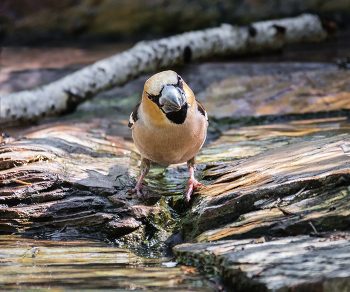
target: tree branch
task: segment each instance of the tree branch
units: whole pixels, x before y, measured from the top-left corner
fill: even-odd
[[[306,14],[296,17],[255,23],[248,27],[237,27],[226,24],[221,25],[220,27],[186,33],[154,41],[143,41],[136,44],[133,48],[111,57],[104,59],[82,69],[59,80],[35,89],[12,93],[0,97],[0,125],[8,125],[26,121],[35,121],[45,116],[51,116],[74,110],[77,105],[103,91],[114,86],[122,85],[144,72],[153,72],[159,69],[175,65],[180,65],[191,61],[210,57],[214,55],[234,55],[261,52],[281,49],[285,44],[308,41],[323,41],[327,36],[327,31],[323,27],[318,16]]]

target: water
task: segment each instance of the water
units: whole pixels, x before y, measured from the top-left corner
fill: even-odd
[[[194,268],[179,265],[168,258],[141,258],[126,250],[112,247],[103,242],[87,240],[67,241],[51,241],[28,239],[12,236],[0,236],[0,291],[7,291],[86,291],[105,291],[109,290],[124,291],[138,290],[147,291],[215,291],[210,285],[214,285],[209,281]]]

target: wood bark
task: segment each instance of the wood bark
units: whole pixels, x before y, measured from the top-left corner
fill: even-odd
[[[153,72],[159,69],[182,64],[192,61],[217,55],[234,55],[261,52],[280,49],[286,44],[307,41],[323,41],[327,36],[327,32],[319,18],[314,15],[304,14],[298,17],[259,22],[255,23],[248,27],[237,27],[226,24],[221,25],[220,27],[186,33],[154,41],[144,41],[137,44],[132,48],[124,52],[97,62],[59,80],[38,88],[9,94],[0,97],[0,125],[6,126],[20,122],[29,121],[36,121],[45,116],[50,116],[73,111],[78,104],[94,96],[98,93],[114,86],[122,85],[139,75],[146,72]]]

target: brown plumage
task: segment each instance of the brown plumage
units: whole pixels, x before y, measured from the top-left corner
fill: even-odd
[[[187,162],[191,174],[186,199],[189,201],[193,188],[201,185],[194,178],[195,160],[195,156],[202,146],[205,140],[208,124],[207,114],[202,106],[196,99],[192,91],[177,73],[173,71],[165,71],[156,74],[147,80],[145,84],[141,102],[137,104],[133,112],[130,117],[129,123],[135,144],[141,154],[141,177],[138,183],[132,193],[136,193],[140,196],[145,197],[146,193],[142,190],[142,180],[149,170],[151,161],[163,164],[173,164]]]

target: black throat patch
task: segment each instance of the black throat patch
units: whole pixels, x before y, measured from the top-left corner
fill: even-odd
[[[166,113],[163,110],[160,104],[159,105],[159,100],[161,96],[161,93],[157,95],[153,95],[146,92],[148,98],[157,105],[162,112],[163,112],[170,121],[176,124],[180,124],[184,123],[185,120],[187,115],[188,106],[187,102],[183,105],[179,111]],[[183,90],[183,81],[181,77],[182,76],[177,75],[178,77],[178,83],[176,84],[168,84],[166,85],[171,85],[175,87],[178,87]],[[163,87],[160,92],[163,90],[164,86]]]
[[[186,119],[188,107],[188,105],[186,102],[181,108],[181,110],[173,112],[170,112],[166,114],[166,117],[172,122],[176,124],[183,124]]]

